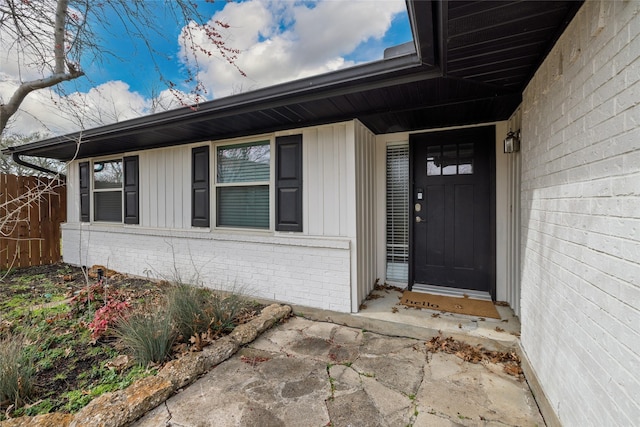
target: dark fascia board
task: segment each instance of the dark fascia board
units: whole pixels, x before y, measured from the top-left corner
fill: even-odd
[[[416,49],[420,59],[424,65],[432,66],[436,66],[436,52],[435,54],[436,38],[435,34],[436,27],[434,19],[433,2],[429,0],[406,0],[406,7],[409,18],[411,28]],[[423,24],[430,21],[431,26]]]
[[[436,67],[428,67],[423,65],[417,55],[412,54],[365,64],[312,77],[301,79],[202,103],[195,110],[185,107],[73,133],[19,146],[8,147],[1,152],[7,155],[15,153],[37,157],[39,149],[76,144],[80,139],[83,143],[90,142],[92,138],[102,138],[120,136],[172,123],[187,123],[200,120],[213,114],[220,116],[237,114],[243,112],[260,110],[275,105],[283,105],[294,99],[298,101],[320,99],[339,94],[346,94],[377,87],[382,87],[409,81],[414,81],[442,76]]]

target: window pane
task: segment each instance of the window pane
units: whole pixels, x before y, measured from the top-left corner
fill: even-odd
[[[217,226],[260,228],[269,229],[269,186],[239,186],[237,187],[221,187],[217,188]]]
[[[458,174],[473,174],[473,163],[474,149],[473,143],[468,143],[466,144],[459,144],[459,149]]]
[[[103,191],[103,192],[94,192],[94,220],[97,221],[122,222],[122,191]]]
[[[427,149],[427,175],[430,176],[441,175],[440,159],[441,157],[440,152],[441,146],[428,146]]]
[[[442,162],[441,166],[443,175],[457,175],[457,144],[450,144],[443,146]]]
[[[269,181],[270,151],[269,141],[262,141],[255,143],[229,146],[219,147],[217,150],[217,183],[231,183],[265,181]]]
[[[386,232],[386,253],[387,269],[386,276],[388,280],[403,282],[408,281],[408,248],[409,192],[409,144],[395,145],[387,145],[386,186],[386,211],[387,215]]]
[[[97,189],[122,188],[123,177],[122,160],[111,160],[109,161],[94,162],[94,188]]]

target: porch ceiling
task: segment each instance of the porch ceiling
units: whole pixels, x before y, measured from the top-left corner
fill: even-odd
[[[84,131],[78,154],[79,158],[120,153],[152,148],[249,135],[353,119],[358,119],[376,134],[450,126],[508,119],[520,102],[523,89],[556,40],[581,5],[583,1],[446,1],[408,0],[407,4],[417,49],[415,53],[203,103],[196,112],[187,108],[170,111]],[[78,133],[2,150],[4,154],[17,154],[66,160],[74,158]]]

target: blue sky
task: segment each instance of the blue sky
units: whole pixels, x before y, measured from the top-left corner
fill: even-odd
[[[178,37],[183,26],[178,24],[159,9],[154,20],[164,30],[165,38],[152,33],[148,33],[153,37],[150,41],[154,48],[163,51],[166,57],[155,56],[155,65],[150,59],[148,50],[140,40],[133,40],[125,35],[117,39],[110,38],[110,48],[116,57],[108,59],[104,67],[98,65],[82,64],[88,71],[88,77],[68,87],[87,91],[90,87],[109,81],[120,80],[129,84],[130,89],[150,97],[150,91],[160,87],[155,66],[159,65],[163,76],[177,83],[185,80],[184,65],[179,61]],[[367,62],[382,58],[383,51],[387,47],[403,43],[411,40],[411,33],[405,9],[392,16],[389,28],[382,37],[371,36],[341,56],[346,64]],[[275,33],[270,35],[258,34],[257,43],[266,43],[275,36],[292,31],[295,23],[285,13],[275,14],[271,30]],[[213,16],[217,13],[224,16],[224,9],[229,7],[228,2],[219,0],[215,2],[200,2],[199,9],[206,16]],[[245,31],[243,17],[238,18],[235,14],[224,21],[232,26],[231,34]],[[308,9],[311,13],[319,9],[320,2],[296,2],[287,0],[279,2],[292,6],[297,3],[299,7]],[[326,12],[320,19],[327,20],[323,23],[330,32],[337,32],[341,29],[333,28]],[[383,4],[385,0],[362,0],[358,3],[366,5]],[[249,81],[259,81],[260,77],[247,70]],[[320,45],[316,56],[322,57],[322,45]],[[324,0],[337,4],[341,3],[335,0]],[[254,3],[246,0],[237,3]],[[236,47],[230,40],[229,47]],[[152,78],[141,78],[141,76],[151,76]],[[120,29],[115,33],[124,33]],[[239,47],[245,51],[246,46]],[[239,60],[243,61],[241,52]],[[272,12],[277,8],[269,8]]]
[[[152,18],[164,36],[152,36],[148,41],[163,54],[154,58],[162,75],[178,84],[178,88],[186,94],[192,87],[184,83],[186,63],[181,59],[186,55],[200,64],[198,76],[207,89],[206,99],[213,99],[352,66],[357,64],[382,59],[384,48],[410,41],[411,35],[404,0],[320,0],[316,1],[262,0],[199,2],[199,10],[207,17],[224,21],[231,27],[223,32],[228,46],[241,49],[237,64],[248,75],[244,78],[231,66],[218,57],[211,57],[181,49],[178,37],[183,26],[166,16],[160,0],[147,0],[158,2],[157,15]],[[108,32],[102,31],[106,50],[114,55],[104,55],[100,63],[87,56],[81,64],[88,77],[66,84],[64,88],[69,100],[73,100],[73,114],[66,113],[61,106],[67,99],[59,100],[52,93],[32,95],[24,104],[25,110],[12,125],[19,134],[38,128],[56,134],[127,119],[180,106],[163,85],[143,42],[124,35],[121,28],[110,26]],[[0,64],[0,99],[8,97],[10,93],[11,67],[3,65],[4,59]],[[78,108],[84,109],[78,118]],[[109,22],[118,22],[115,16]]]

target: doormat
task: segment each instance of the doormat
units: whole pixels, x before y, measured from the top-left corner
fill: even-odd
[[[413,307],[450,312],[453,313],[500,319],[501,318],[492,301],[479,300],[468,298],[452,297],[415,292],[405,290],[400,301],[401,304]]]

